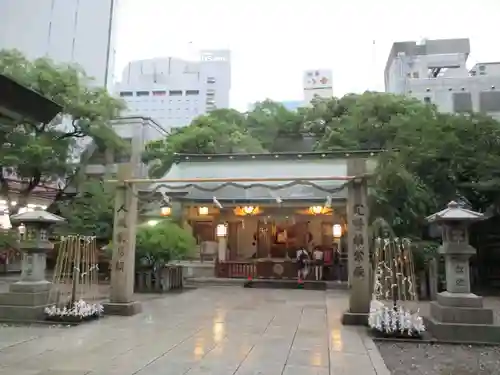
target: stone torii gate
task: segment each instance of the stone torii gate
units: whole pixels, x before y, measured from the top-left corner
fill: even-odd
[[[104,305],[106,314],[117,315],[133,315],[141,311],[141,304],[133,299],[135,271],[135,244],[137,217],[138,196],[137,185],[142,184],[165,183],[177,183],[194,184],[204,182],[224,183],[229,182],[239,183],[246,182],[262,183],[269,182],[289,182],[291,178],[238,178],[186,179],[133,179],[133,164],[123,164],[119,166],[117,180],[107,181],[116,184],[115,208],[113,238],[113,250],[111,270],[111,280],[110,301]],[[311,177],[303,178],[299,181],[345,181],[348,189],[347,201],[348,237],[348,260],[350,293],[349,310],[345,312],[342,320],[343,324],[366,324],[368,315],[371,296],[370,283],[369,239],[368,235],[367,172],[367,158],[348,158],[347,163],[347,176]]]

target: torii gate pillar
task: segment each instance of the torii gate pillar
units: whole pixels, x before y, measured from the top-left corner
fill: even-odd
[[[349,325],[366,325],[368,322],[371,295],[370,284],[371,271],[370,256],[370,241],[368,229],[368,223],[369,215],[367,198],[368,198],[367,180],[366,176],[367,170],[367,159],[359,158],[348,159],[347,170],[349,176],[360,176],[350,181],[348,187],[347,215],[348,223],[348,262],[350,293],[349,304],[349,308],[344,314],[342,318],[342,324]]]
[[[125,183],[125,180],[133,178],[133,164],[120,164],[118,168],[118,174],[117,178],[119,181],[116,188],[114,222],[113,231],[113,252],[111,266],[111,276],[110,301],[104,304],[104,313],[111,315],[120,315],[127,316],[134,315],[142,311],[141,303],[133,300],[135,277],[135,248],[138,198],[137,195],[137,190],[133,183]]]

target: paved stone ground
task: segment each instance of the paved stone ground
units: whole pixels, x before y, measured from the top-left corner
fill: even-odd
[[[72,328],[24,327],[0,327],[0,375],[133,375],[210,375],[328,375],[389,375],[376,347],[363,328],[343,327],[340,323],[340,317],[347,304],[347,293],[340,291],[325,291],[245,289],[238,287],[211,287],[143,302],[145,313],[132,317],[108,317],[96,322]]]
[[[490,346],[446,345],[436,345],[412,343],[400,343],[382,342],[384,343],[376,343],[392,375],[496,375],[500,374],[500,347]]]
[[[395,343],[386,342],[377,344],[386,364],[393,375],[496,375],[500,375],[500,346],[440,345],[434,345],[418,343]],[[495,324],[500,324],[500,297],[484,297],[484,303],[485,307],[493,309],[495,318]],[[422,315],[429,316],[430,306],[428,301],[422,301],[417,303],[407,303],[408,307],[414,310],[418,307]]]

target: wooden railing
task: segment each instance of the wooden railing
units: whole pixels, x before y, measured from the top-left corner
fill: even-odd
[[[135,292],[142,293],[162,293],[183,288],[183,266],[175,265],[168,265],[156,271],[150,270],[146,270],[136,271],[135,276]]]
[[[236,261],[229,261],[223,262],[217,261],[215,267],[215,276],[221,278],[256,278],[256,266],[254,262]]]
[[[221,278],[249,278],[256,279],[260,278],[265,279],[295,279],[297,276],[297,267],[295,262],[291,260],[280,262],[250,260],[248,261],[216,261],[215,266],[215,276]],[[347,281],[347,264],[341,264],[324,266],[323,270],[323,280],[330,281]],[[314,270],[311,268],[307,279],[314,280]]]

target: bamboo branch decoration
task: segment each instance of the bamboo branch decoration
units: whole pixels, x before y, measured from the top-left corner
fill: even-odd
[[[82,300],[91,301],[95,301],[99,299],[98,279],[98,250],[95,237],[91,236],[70,235],[63,238],[59,244],[56,264],[48,304],[54,305],[58,307],[71,306],[77,301]]]

